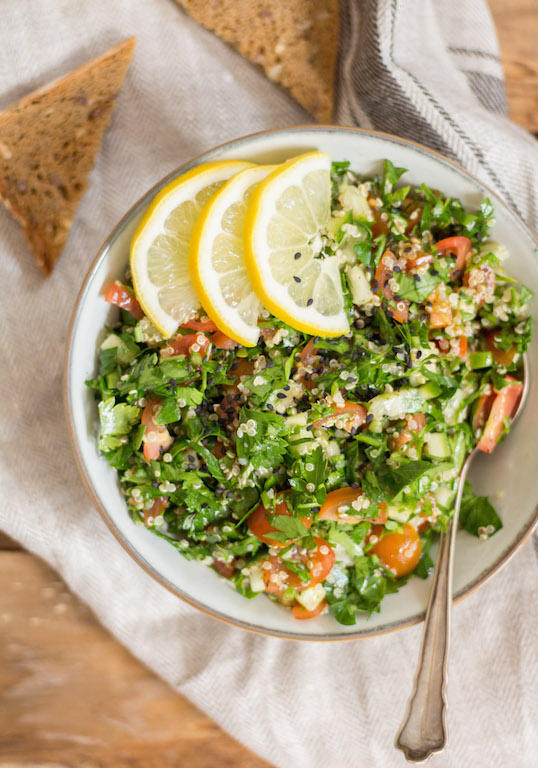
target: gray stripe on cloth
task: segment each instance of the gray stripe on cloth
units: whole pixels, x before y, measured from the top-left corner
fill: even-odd
[[[503,82],[494,76],[479,72],[464,70],[463,71],[473,92],[483,106],[490,111],[503,115],[507,115],[507,100]]]
[[[450,158],[458,158],[440,134],[434,129],[406,96],[383,59],[380,44],[380,33],[377,22],[377,3],[373,0],[362,2],[358,0],[349,0],[341,3],[341,27],[339,68],[343,75],[337,78],[337,117],[339,122],[345,122],[350,116],[359,127],[370,127],[423,143]]]

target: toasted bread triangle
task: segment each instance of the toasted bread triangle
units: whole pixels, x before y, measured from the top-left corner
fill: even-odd
[[[58,80],[29,94],[0,113],[0,198],[23,226],[24,233],[44,274],[49,275],[65,245],[77,207],[84,193],[119,91],[131,60],[136,40],[129,38]]]
[[[322,123],[329,123],[332,119],[334,100],[334,84],[338,37],[339,9],[337,0],[205,0],[176,0],[196,21],[215,33],[253,63],[260,65],[270,79],[285,87],[296,100]]]

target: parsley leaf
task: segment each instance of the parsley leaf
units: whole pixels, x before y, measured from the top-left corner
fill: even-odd
[[[470,484],[466,482],[464,488],[461,505],[459,519],[461,526],[470,533],[476,536],[480,536],[480,533],[484,532],[488,535],[491,535],[503,527],[501,520],[487,497],[480,497],[475,494]]]
[[[98,406],[99,411],[100,427],[99,447],[101,451],[106,452],[120,447],[123,443],[114,435],[126,435],[138,420],[140,413],[140,408],[135,406],[122,403],[115,404],[115,398],[111,397],[100,402]]]
[[[415,280],[411,275],[407,275],[403,273],[397,275],[396,279],[399,285],[398,295],[402,298],[418,303],[424,302],[435,288],[441,281],[440,277],[426,272],[420,276],[420,280]]]

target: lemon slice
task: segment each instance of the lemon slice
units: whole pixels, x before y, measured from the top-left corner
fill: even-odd
[[[221,330],[244,346],[255,346],[259,333],[257,320],[262,307],[248,277],[244,258],[243,235],[244,221],[251,195],[258,183],[268,176],[277,166],[256,166],[242,171],[230,179],[207,203],[198,219],[192,234],[189,256],[189,265],[193,285],[205,311]]]
[[[192,231],[203,206],[222,185],[226,181],[236,173],[252,166],[252,163],[236,161],[220,161],[199,166],[189,171],[164,187],[153,202],[136,230],[131,246],[130,261],[133,283],[137,297],[144,311],[162,335],[168,338],[175,332],[180,324],[192,318],[200,306],[200,302],[191,283],[188,267],[188,252]]]
[[[338,336],[349,332],[349,326],[345,312],[338,261],[336,257],[321,258],[322,236],[329,215],[331,198],[330,156],[321,152],[311,152],[292,159],[278,167],[253,191],[246,217],[244,232],[245,261],[252,285],[263,305],[275,315],[296,329],[313,335]]]

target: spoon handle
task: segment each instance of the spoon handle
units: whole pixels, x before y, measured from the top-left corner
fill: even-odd
[[[423,629],[416,675],[405,718],[396,737],[395,746],[403,751],[408,762],[423,762],[432,754],[443,749],[447,740],[446,711],[446,691],[447,667],[450,637],[450,623],[452,596],[452,566],[455,537],[464,484],[468,469],[475,450],[468,457],[460,473],[454,515],[449,522],[447,532],[441,535],[429,602]]]

